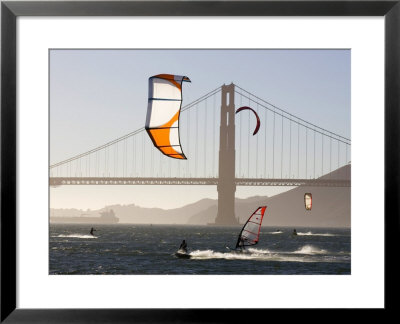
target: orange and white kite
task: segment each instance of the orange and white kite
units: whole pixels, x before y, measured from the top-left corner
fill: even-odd
[[[186,159],[181,146],[179,135],[179,118],[182,101],[182,82],[191,82],[189,78],[185,76],[172,75],[168,74],[159,74],[149,78],[149,90],[148,107],[145,128],[155,147],[159,149],[163,154],[172,158],[181,159]]]

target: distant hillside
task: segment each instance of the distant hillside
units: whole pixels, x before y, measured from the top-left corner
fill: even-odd
[[[260,205],[267,205],[266,217],[263,223],[266,226],[295,226],[299,227],[303,226],[318,227],[350,227],[351,223],[350,213],[351,213],[351,187],[315,187],[301,186],[280,194],[270,197],[253,197],[246,199],[236,199],[235,208],[235,216],[239,218],[240,222],[244,223],[253,211]],[[214,222],[217,211],[217,206],[215,205],[194,215],[189,219],[188,223],[193,224],[205,224]],[[327,178],[331,177],[336,179],[339,174],[341,179],[351,179],[351,166],[347,165],[323,177]],[[312,193],[313,199],[313,206],[311,211],[306,211],[304,205],[304,194],[308,192]]]
[[[250,215],[258,206],[266,204],[269,198],[266,196],[256,196],[254,197],[250,197],[246,199],[235,198],[235,216],[239,218],[240,223],[244,223]],[[195,214],[188,220],[188,224],[195,224],[204,225],[210,223],[214,223],[217,213],[217,200],[214,200],[214,204],[208,208],[199,212]]]
[[[264,205],[268,206],[263,226],[288,226],[299,227],[303,226],[318,227],[350,227],[351,195],[351,187],[313,187],[301,186],[291,190],[271,197],[263,197],[257,196],[244,199],[236,198],[235,203],[235,215],[243,224],[258,206]],[[50,209],[51,217],[70,217],[83,215],[87,216],[99,216],[101,211],[111,208],[119,219],[119,223],[172,224],[196,224],[203,225],[214,222],[217,214],[217,201],[212,199],[203,199],[199,201],[180,208],[166,210],[159,208],[144,208],[133,204],[127,205],[112,205],[98,210],[58,209]],[[335,171],[330,175],[325,176],[335,178],[339,173],[343,179],[345,175],[349,180],[352,166],[348,165]],[[313,194],[313,206],[312,211],[306,211],[304,207],[304,195],[307,191]]]
[[[166,210],[159,208],[143,208],[134,204],[126,205],[111,205],[106,207],[113,210],[119,219],[119,223],[142,223],[147,224],[151,223],[156,224],[185,224],[191,216],[216,204],[216,201],[211,199],[203,199],[199,201],[180,208]],[[73,209],[51,209],[50,212],[51,218],[56,217],[77,217],[82,215],[87,216],[100,216],[100,212],[105,210],[107,208],[103,208],[98,210],[88,211]]]

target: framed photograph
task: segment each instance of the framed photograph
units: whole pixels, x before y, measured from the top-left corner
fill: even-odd
[[[4,1],[1,6],[2,43],[1,116],[2,187],[1,210],[1,321],[74,322],[196,322],[225,322],[248,317],[251,310],[286,309],[392,308],[394,301],[389,297],[397,282],[391,261],[396,252],[393,238],[398,236],[398,189],[399,27],[400,4],[396,1],[254,1],[128,1],[124,2]]]

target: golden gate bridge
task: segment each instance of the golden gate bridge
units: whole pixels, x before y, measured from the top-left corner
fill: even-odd
[[[180,118],[180,133],[181,145],[188,160],[176,160],[165,156],[155,148],[143,127],[123,136],[88,151],[51,165],[49,169],[49,184],[54,187],[65,185],[218,185],[218,210],[217,223],[231,223],[234,218],[234,199],[236,186],[323,186],[350,187],[350,171],[351,140],[291,114],[232,83],[218,87],[182,108]],[[244,105],[252,107],[260,117],[261,125],[258,135],[252,136],[253,117],[243,112],[235,115],[235,109]]]

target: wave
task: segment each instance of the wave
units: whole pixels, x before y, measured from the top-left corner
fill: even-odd
[[[256,259],[257,255],[253,253],[245,251],[241,252],[231,251],[233,252],[216,252],[212,250],[196,250],[189,253],[191,257],[191,259],[226,259],[237,260]]]
[[[276,231],[272,232],[266,232],[266,234],[281,234],[284,232],[280,231]]]
[[[262,249],[252,248],[248,248],[247,251],[251,253],[265,254],[276,253],[274,252],[273,252],[267,249]]]
[[[297,232],[297,235],[300,236],[342,236],[338,234],[324,233],[313,233],[310,231],[308,232]]]
[[[99,238],[96,236],[80,234],[60,234],[58,235],[53,235],[50,237],[65,238],[77,238],[92,239]]]
[[[284,255],[289,254],[324,254],[328,253],[328,251],[323,249],[321,249],[312,245],[306,245],[295,251],[290,252],[286,251],[273,251],[265,249],[248,248],[249,253],[262,254],[280,254]]]
[[[310,245],[305,245],[298,250],[292,253],[299,254],[323,254],[327,253],[327,251],[323,249],[320,249],[314,246]]]
[[[196,250],[189,253],[191,260],[204,260],[215,259],[238,260],[272,261],[287,262],[332,262],[322,258],[317,258],[314,256],[296,256],[301,253],[297,251],[295,252],[274,252],[264,249],[258,249],[250,248],[242,252],[238,251],[224,252],[216,252],[212,250]],[[322,254],[324,250],[319,250],[313,247],[298,250],[303,250],[303,254]]]

